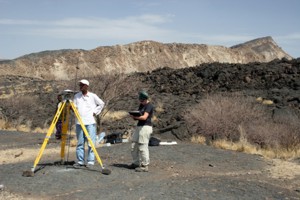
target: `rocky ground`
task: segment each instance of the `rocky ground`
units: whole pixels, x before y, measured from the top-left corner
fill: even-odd
[[[283,59],[265,63],[233,64],[210,63],[194,67],[181,69],[161,68],[149,73],[137,73],[128,75],[126,79],[118,84],[117,89],[121,92],[113,98],[108,100],[103,92],[104,78],[89,78],[91,85],[90,90],[98,94],[107,104],[113,105],[111,111],[122,111],[126,112],[137,108],[138,104],[137,97],[137,90],[146,89],[151,96],[151,100],[155,107],[159,109],[155,114],[157,118],[154,125],[156,133],[168,137],[176,138],[182,140],[188,139],[194,133],[189,133],[184,120],[184,114],[187,109],[200,102],[205,95],[219,92],[228,93],[238,92],[245,95],[253,97],[253,99],[260,97],[265,100],[270,100],[274,103],[268,106],[271,117],[276,118],[280,115],[294,115],[299,117],[300,105],[300,59],[291,60]],[[65,89],[69,89],[74,87],[74,81],[65,82],[61,81],[44,81],[32,78],[1,76],[0,83],[4,86],[1,91],[3,95],[9,96],[13,93],[15,97],[4,104],[4,100],[0,104],[0,112],[8,119],[13,120],[18,123],[29,124],[33,130],[36,127],[47,127],[51,122],[54,114],[56,103],[56,94]],[[133,123],[126,118],[117,118],[119,119],[103,122],[102,128],[110,132],[123,132],[132,128]],[[25,100],[18,101],[14,104],[18,96],[23,96],[31,98],[25,106]],[[129,91],[126,93],[121,93],[125,90]]]
[[[150,147],[151,166],[148,173],[141,173],[128,169],[127,165],[131,162],[130,151],[130,143],[115,144],[109,147],[103,147],[97,146],[97,150],[106,168],[113,172],[109,175],[101,174],[101,167],[95,170],[83,169],[74,169],[70,164],[75,158],[74,147],[68,147],[66,159],[68,161],[66,165],[59,165],[55,162],[60,160],[60,142],[51,138],[43,154],[33,177],[25,177],[21,174],[31,168],[44,140],[44,134],[39,134],[0,131],[0,150],[1,154],[0,163],[0,199],[10,200],[29,199],[124,199],[130,200],[135,199],[241,199],[300,199],[300,162],[296,160],[292,162],[276,160],[267,160],[257,155],[252,155],[231,151],[217,149],[204,145],[198,145],[186,142],[179,142],[175,145]]]
[[[184,119],[187,108],[199,103],[204,96],[208,94],[221,93],[227,94],[236,92],[256,99],[259,97],[264,100],[271,100],[273,103],[265,107],[269,110],[270,117],[274,119],[286,118],[293,116],[299,120],[300,102],[300,59],[289,61],[284,59],[282,60],[277,60],[267,63],[233,64],[228,64],[212,63],[199,66],[176,70],[168,68],[164,68],[148,73],[140,73],[134,75],[135,79],[139,80],[139,88],[145,88],[151,95],[151,100],[155,106],[159,107],[162,111],[156,112],[157,120],[154,125],[156,133],[163,137],[170,137],[182,140],[189,139],[193,133],[189,132]],[[125,97],[116,104],[115,110],[129,109],[134,108],[132,102],[136,102],[136,98],[135,93]],[[127,120],[120,119],[103,125],[106,127],[122,130],[127,129],[129,124]]]

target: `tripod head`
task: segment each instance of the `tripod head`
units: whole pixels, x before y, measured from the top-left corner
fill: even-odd
[[[65,100],[72,100],[75,93],[78,93],[71,90],[67,89],[68,90],[64,90],[64,91],[60,93],[62,95],[62,99]]]

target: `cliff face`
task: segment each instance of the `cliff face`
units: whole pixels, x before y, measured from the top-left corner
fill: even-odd
[[[271,37],[264,37],[230,47],[216,46],[201,44],[187,44],[173,43],[165,44],[152,41],[142,41],[125,45],[107,46],[99,47],[88,51],[79,49],[69,50],[47,51],[26,55],[13,60],[0,61],[0,71],[1,75],[10,75],[25,76],[49,80],[68,80],[74,78],[77,70],[79,77],[89,77],[104,74],[142,72],[151,71],[161,67],[182,68],[199,65],[203,63],[210,63],[214,62],[225,63],[239,63],[243,64],[253,62],[268,62],[275,59],[280,59],[282,58],[293,59],[279,47]]]
[[[252,61],[250,60],[255,60],[259,62],[264,62],[263,60],[267,61],[267,62],[275,59],[276,58],[280,58],[278,59],[284,58],[291,59],[291,56],[287,55],[275,42],[271,37],[264,37],[266,38],[261,38],[257,39],[241,44],[231,47],[232,50],[240,53],[240,59],[243,61],[240,63],[248,63]]]

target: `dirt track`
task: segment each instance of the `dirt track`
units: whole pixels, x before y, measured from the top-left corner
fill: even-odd
[[[232,199],[300,199],[299,162],[285,162],[273,160],[266,160],[259,156],[217,149],[207,146],[178,142],[179,145],[150,147],[151,164],[149,173],[140,173],[127,169],[127,165],[131,160],[129,143],[116,144],[109,147],[97,147],[98,152],[107,168],[112,170],[112,175],[104,175],[97,171],[78,169],[74,169],[70,166],[64,165],[54,165],[55,161],[59,160],[60,143],[52,138],[47,146],[38,167],[42,168],[36,172],[34,177],[23,177],[22,172],[31,168],[39,150],[44,138],[44,134],[34,134],[0,131],[0,148],[1,154],[0,183],[3,187],[0,191],[0,199],[129,199]],[[68,161],[74,161],[75,157],[74,147],[70,147]]]

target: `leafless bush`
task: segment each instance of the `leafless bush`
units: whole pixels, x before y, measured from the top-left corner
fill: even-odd
[[[284,149],[288,151],[297,151],[300,147],[300,135],[299,131],[300,127],[299,119],[295,117],[291,120],[283,120],[280,122],[274,122],[268,115],[265,109],[251,98],[236,94],[216,94],[212,95],[207,95],[199,104],[192,108],[190,108],[185,116],[186,121],[190,131],[197,135],[204,135],[208,140],[225,139],[231,141],[238,141],[245,140],[245,141],[265,149],[272,149],[277,150]],[[243,131],[243,135],[241,135],[241,128]]]
[[[97,77],[92,80],[93,81],[93,85],[91,89],[94,93],[98,94],[101,99],[105,102],[105,106],[103,110],[97,119],[98,129],[100,125],[101,127],[101,122],[104,117],[109,111],[113,109],[118,101],[125,96],[130,95],[128,94],[136,93],[137,88],[135,83],[133,83],[131,79],[129,79],[127,75],[123,74],[116,74],[114,75],[105,75]]]
[[[127,95],[134,90],[135,86],[135,84],[130,81],[125,74],[117,74],[113,75],[108,75],[97,77],[95,81],[93,89],[95,93],[99,94],[100,97],[104,100],[105,100],[106,105],[105,106],[105,111],[107,112],[114,107],[115,103],[117,102],[123,97]]]
[[[279,137],[280,145],[289,151],[298,151],[300,148],[300,134],[299,129],[300,131],[300,125],[299,121],[296,123],[279,124],[282,126],[282,130],[284,130],[280,132]]]
[[[194,133],[202,134],[208,139],[225,139],[233,141],[237,141],[240,137],[240,133],[238,127],[246,123],[262,118],[265,114],[265,113],[260,105],[254,102],[252,98],[243,96],[239,94],[230,94],[218,94],[208,95],[204,98],[203,98],[199,104],[192,108],[190,108],[185,116],[189,129]]]
[[[249,142],[257,144],[261,147],[265,149],[284,149],[288,151],[297,151],[300,147],[300,135],[299,131],[300,127],[299,121],[293,120],[291,121],[284,121],[281,123],[275,123],[271,121],[257,121],[256,123],[250,124],[246,127],[247,133],[247,137]]]
[[[34,105],[36,105],[38,101],[37,101],[36,97],[28,96],[13,96],[13,97],[6,99],[1,100],[1,106],[0,104],[1,110],[1,114],[2,118],[6,119],[6,126],[10,126],[15,128],[20,125],[29,125],[31,124],[27,122],[29,121],[23,117],[21,111],[27,110],[27,111],[31,109]]]

